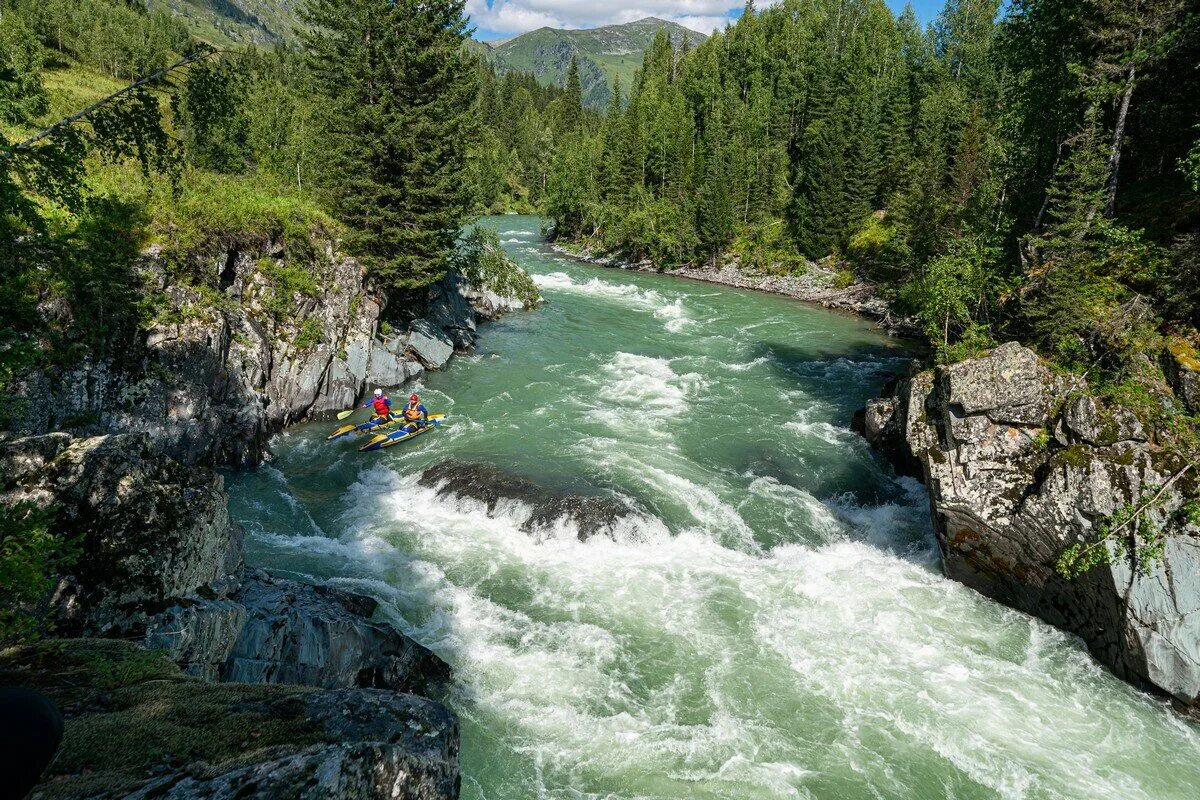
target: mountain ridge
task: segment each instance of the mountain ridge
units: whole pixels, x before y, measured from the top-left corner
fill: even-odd
[[[660,31],[666,31],[676,46],[686,37],[690,42],[700,43],[709,37],[676,23],[654,17],[647,17],[632,22],[582,29],[559,29],[545,26],[508,39],[491,43],[480,42],[487,47],[486,56],[500,72],[511,71],[529,72],[545,83],[563,84],[572,58],[578,62],[585,104],[601,108],[609,102],[615,81],[619,79],[624,87],[631,85],[635,71],[641,67],[644,54]]]
[[[674,22],[651,16],[634,21],[590,28],[566,29],[545,26],[505,39],[486,41],[471,38],[464,43],[467,50],[488,61],[501,73],[517,71],[533,73],[541,83],[563,85],[572,57],[578,61],[585,105],[601,109],[609,103],[616,80],[628,89],[642,63],[644,54],[659,31],[666,31],[677,46],[685,37],[695,44],[709,37]],[[185,21],[196,36],[219,46],[257,45],[266,46],[295,43],[303,26],[299,16],[300,0],[146,0],[150,9],[164,11]]]

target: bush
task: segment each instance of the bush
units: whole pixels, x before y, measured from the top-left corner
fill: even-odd
[[[79,555],[77,543],[49,532],[51,514],[24,502],[15,504],[0,504],[0,649],[44,634],[49,622],[46,601],[55,584],[57,575],[76,561]]]
[[[872,214],[866,218],[861,228],[851,237],[847,250],[847,254],[856,267],[873,280],[883,282],[896,280],[904,271],[909,255],[902,238],[898,234],[897,228],[882,214]]]
[[[491,291],[502,297],[517,297],[529,308],[540,302],[540,295],[532,279],[520,266],[507,257],[494,230],[476,227],[461,240],[451,260],[452,267],[466,278],[473,286]]]

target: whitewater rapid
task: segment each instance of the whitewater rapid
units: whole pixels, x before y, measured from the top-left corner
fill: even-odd
[[[487,328],[477,353],[417,386],[431,409],[450,411],[451,424],[416,447],[372,459],[324,445],[321,425],[293,429],[276,441],[273,466],[230,479],[234,514],[248,527],[252,562],[287,573],[336,583],[378,597],[386,617],[451,663],[457,679],[451,703],[462,719],[465,798],[1187,798],[1200,786],[1200,737],[1193,726],[1096,666],[1075,640],[942,577],[923,487],[893,475],[847,427],[850,412],[909,358],[862,323],[768,297],[572,264],[535,247],[537,221],[508,217],[495,222],[547,297],[546,309]],[[420,482],[423,472],[450,457],[480,462],[557,493],[584,493],[626,506],[631,512],[585,542],[568,518],[533,528],[531,507],[511,498],[489,505]]]

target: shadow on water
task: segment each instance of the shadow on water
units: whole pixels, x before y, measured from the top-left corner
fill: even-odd
[[[907,373],[919,355],[918,347],[906,343],[898,343],[894,347],[866,343],[839,347],[833,352],[821,346],[762,340],[752,350],[754,358],[766,357],[769,365],[782,377],[802,382],[806,391],[814,390],[818,398],[831,404],[844,415],[844,422],[848,424],[853,413],[863,406],[868,398],[874,397],[889,379]]]

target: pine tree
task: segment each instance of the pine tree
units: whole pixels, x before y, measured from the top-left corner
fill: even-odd
[[[583,121],[583,114],[582,91],[577,58],[573,56],[569,66],[565,84],[565,91],[562,102],[560,130],[566,133],[576,133],[582,129]]]
[[[391,293],[430,284],[444,273],[446,260],[472,202],[467,156],[475,125],[471,112],[476,93],[476,74],[462,46],[466,28],[461,0],[311,0],[304,13],[311,30],[303,34],[310,73],[324,100],[324,120],[328,158],[325,168],[325,185],[336,212],[352,231],[348,242],[374,276]]]

